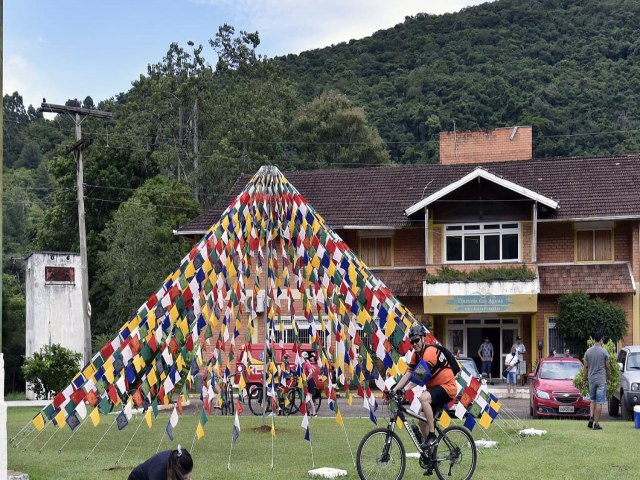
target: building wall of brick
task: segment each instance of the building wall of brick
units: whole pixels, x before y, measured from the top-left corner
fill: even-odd
[[[424,243],[424,229],[420,228],[413,228],[409,229],[403,229],[396,232],[393,239],[394,253],[394,267],[420,266],[425,264]]]
[[[557,223],[543,223],[538,223],[537,256],[538,263],[565,263],[574,261],[574,243],[573,224],[569,222]]]
[[[512,160],[528,160],[532,158],[532,126],[518,127],[512,139],[513,127],[495,129],[488,131],[441,132],[439,137],[440,141],[440,164],[485,163]]]

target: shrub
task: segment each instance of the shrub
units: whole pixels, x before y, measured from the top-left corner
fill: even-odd
[[[584,353],[587,342],[597,331],[601,331],[606,339],[610,339],[615,342],[624,337],[628,326],[625,313],[621,306],[598,297],[592,298],[586,293],[582,291],[578,291],[561,296],[558,301],[559,309],[556,326],[559,333],[575,350],[580,357]]]
[[[30,383],[33,391],[38,399],[48,399],[52,395],[66,387],[70,382],[74,375],[78,371],[81,354],[68,349],[58,344],[45,345],[39,352],[35,352],[31,357],[25,357],[22,369],[25,380]]]
[[[531,271],[525,266],[517,267],[493,268],[482,268],[470,271],[462,271],[447,267],[440,268],[436,274],[427,274],[424,280],[428,283],[451,282],[484,282],[507,281],[530,281],[535,280],[536,276],[535,272]]]

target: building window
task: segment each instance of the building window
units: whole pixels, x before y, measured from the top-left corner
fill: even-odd
[[[548,335],[548,350],[547,354],[550,355],[554,350],[558,354],[564,353],[564,348],[566,347],[564,338],[559,334],[556,327],[557,317],[553,316],[548,318],[548,325],[547,329]]]
[[[275,337],[276,344],[282,339],[284,343],[294,343],[294,333],[291,318],[282,318],[282,324],[283,328],[280,332],[280,326],[277,320],[274,321]],[[310,344],[310,322],[304,317],[296,317],[296,321],[298,332],[298,341],[302,344]],[[324,346],[326,344],[327,336],[326,331],[321,330],[321,323],[316,321],[315,325]]]
[[[599,230],[578,230],[576,233],[576,261],[613,261],[613,234],[611,229],[601,229]]]
[[[489,262],[518,261],[520,257],[520,223],[493,223],[489,224],[479,224],[445,225],[445,258],[447,263],[464,262]]]
[[[66,283],[73,284],[75,281],[75,272],[73,267],[63,267],[45,266],[45,283]]]
[[[380,237],[370,237],[366,236],[360,238],[360,258],[367,266],[371,267],[392,266],[392,239],[390,236]]]

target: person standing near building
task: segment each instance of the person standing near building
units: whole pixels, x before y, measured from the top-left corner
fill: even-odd
[[[516,375],[518,363],[519,362],[518,357],[516,351],[512,346],[510,354],[507,355],[505,359],[504,367],[507,373],[507,398],[516,398]]]
[[[512,348],[515,348],[518,359],[517,375],[520,375],[521,384],[524,385],[526,377],[526,365],[523,355],[526,351],[525,345],[521,342],[521,337],[518,335],[515,342],[512,346]]]
[[[478,355],[482,363],[481,374],[488,374],[489,378],[489,384],[492,385],[494,384],[492,380],[492,364],[494,355],[494,351],[492,343],[490,341],[488,336],[485,336],[484,341],[480,346],[478,351]]]
[[[606,388],[611,379],[611,368],[609,362],[609,355],[607,351],[603,346],[603,333],[597,332],[594,337],[595,344],[587,350],[584,357],[583,370],[583,377],[588,379],[590,399],[590,416],[587,427],[596,430],[603,430],[599,423],[603,406],[606,401]]]

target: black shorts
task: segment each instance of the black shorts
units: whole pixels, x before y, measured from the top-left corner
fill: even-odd
[[[444,406],[449,403],[452,399],[444,389],[442,386],[438,385],[428,389],[431,396],[431,404],[434,411]]]

